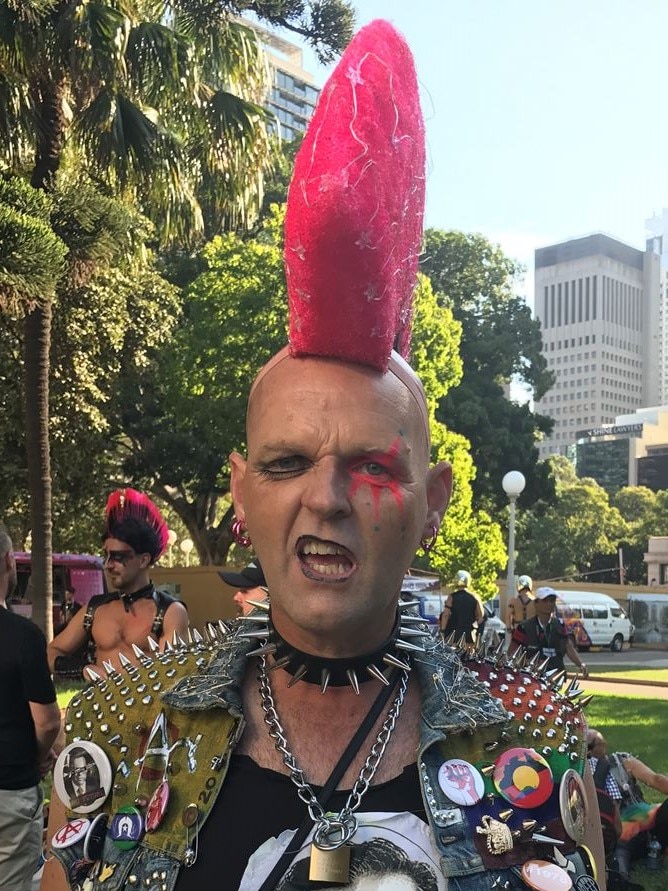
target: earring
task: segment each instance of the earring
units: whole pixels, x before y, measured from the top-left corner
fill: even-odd
[[[438,529],[435,524],[431,524],[429,528],[430,530],[430,535],[429,537],[425,535],[421,540],[420,544],[425,554],[428,554],[433,548],[436,542],[438,534]]]
[[[250,538],[246,533],[247,532],[245,522],[243,519],[234,517],[231,526],[232,537],[237,544],[248,549],[251,546],[252,542]]]

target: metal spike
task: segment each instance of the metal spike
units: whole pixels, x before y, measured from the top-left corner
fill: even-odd
[[[152,661],[140,647],[135,643],[132,644],[132,649],[135,656],[140,663],[146,667],[150,667],[152,665]]]
[[[527,671],[532,672],[536,669],[538,662],[540,658],[540,651],[536,651],[536,652],[529,660],[526,665]]]
[[[468,644],[467,645],[466,634],[462,633],[458,640],[456,644],[456,648],[461,651],[467,648]]]
[[[578,704],[578,707],[583,710],[589,705],[594,697],[594,694],[589,694],[581,699]]]
[[[133,667],[133,663],[121,652],[119,650],[118,657],[119,661],[122,667],[127,670],[129,667]]]
[[[246,657],[250,657],[258,655],[263,656],[276,654],[278,647],[276,643],[271,642],[269,644],[261,646],[246,653]]]
[[[411,600],[409,601],[399,601],[398,606],[400,612],[406,610],[415,606],[419,606],[421,601],[417,600]]]
[[[226,636],[230,631],[229,627],[222,619],[218,619],[218,628],[221,635]]]
[[[172,653],[174,652],[174,648],[169,641],[170,640],[165,640],[165,642],[163,652],[166,653]]]
[[[419,615],[407,614],[403,614],[399,616],[400,625],[417,624],[425,624],[425,619]]]
[[[331,678],[331,674],[329,668],[323,668],[321,674],[321,693],[324,694],[328,687]]]
[[[528,819],[522,821],[522,829],[527,832],[533,832],[538,825],[538,821],[534,819]]]
[[[186,642],[181,638],[176,629],[175,629],[173,634],[172,641],[172,645],[176,648],[182,649],[186,648]]]
[[[410,671],[410,665],[402,661],[393,655],[389,653],[385,653],[382,658],[385,663],[391,666],[400,668],[404,670]]]
[[[564,841],[557,839],[539,833],[535,833],[530,837],[534,841],[557,845],[563,845]]]
[[[197,628],[193,628],[193,642],[197,644],[202,644],[205,642],[203,637]]]
[[[288,688],[293,686],[301,680],[305,676],[308,671],[308,664],[301,664],[287,684]]]
[[[192,628],[189,626],[187,630],[187,641],[189,645],[194,643],[194,639],[193,635]]]
[[[351,686],[358,696],[360,692],[359,682],[356,673],[354,669],[348,669],[346,672],[349,682]]]
[[[561,670],[550,679],[550,686],[555,690],[559,689],[562,685],[567,676],[566,670]]]
[[[152,636],[148,636],[148,643],[150,650],[154,653],[158,653],[160,649],[159,645]]]
[[[480,772],[486,777],[492,776],[496,768],[494,764],[490,764],[480,768]],[[512,810],[511,813],[512,815]]]
[[[268,612],[270,609],[270,604],[266,601],[259,601],[248,599],[246,602],[250,605],[258,609]]]
[[[504,810],[500,811],[498,815],[503,822],[507,822],[513,814],[514,810],[509,808]]]
[[[375,665],[372,663],[366,666],[367,672],[374,678],[378,680],[386,686],[389,686],[389,682],[381,670]]]
[[[505,641],[506,640],[502,639],[494,650],[492,655],[495,659],[500,657],[504,655],[505,647]]]
[[[446,646],[453,647],[455,643],[456,635],[456,631],[452,631],[445,640],[444,642]]]
[[[93,668],[89,666],[85,666],[83,670],[86,674],[89,680],[97,684],[100,682],[104,682],[102,676],[96,672]]]
[[[252,615],[244,615],[237,617],[237,621],[241,623],[253,623],[257,624],[259,623],[265,625],[269,623],[270,619],[269,614],[259,615],[260,616]]]
[[[274,664],[268,667],[267,670],[269,672],[284,668],[290,663],[293,657],[290,655],[286,655],[275,661]]]
[[[238,633],[238,637],[246,639],[252,639],[265,640],[269,639],[271,635],[271,631],[268,629],[258,629]]]
[[[430,637],[432,636],[430,632],[415,628],[407,628],[400,626],[399,631],[400,637]]]
[[[517,669],[524,669],[526,665],[528,657],[528,653],[525,649],[521,649],[520,654],[516,663]]]
[[[114,668],[113,664],[109,661],[105,660],[102,665],[105,670],[110,678],[116,679],[121,677],[120,673]]]
[[[579,682],[578,677],[576,674],[571,680],[566,687],[565,695],[568,696],[570,692],[579,689]]]
[[[536,675],[543,675],[547,666],[549,663],[551,657],[548,656],[537,666],[536,671]]]
[[[423,646],[412,644],[406,641],[399,639],[395,640],[395,647],[398,649],[407,651],[412,652],[417,652],[424,653],[425,651]]]

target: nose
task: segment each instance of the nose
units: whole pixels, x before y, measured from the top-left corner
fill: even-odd
[[[333,456],[326,456],[320,460],[313,466],[308,474],[302,500],[304,507],[321,518],[329,519],[338,516],[348,516],[351,510],[350,476],[345,467]]]

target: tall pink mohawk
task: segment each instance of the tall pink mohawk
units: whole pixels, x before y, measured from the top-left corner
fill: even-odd
[[[155,504],[144,494],[131,488],[115,490],[109,495],[105,510],[105,537],[116,538],[130,544],[137,553],[150,553],[154,563],[164,552],[168,544],[168,526]]]
[[[285,262],[290,311],[290,351],[293,356],[318,356],[336,358],[386,371],[393,347],[406,359],[410,348],[412,305],[422,233],[425,184],[424,126],[420,109],[417,80],[412,56],[406,42],[388,22],[378,19],[357,32],[325,86],[297,158],[289,192],[285,228]]]

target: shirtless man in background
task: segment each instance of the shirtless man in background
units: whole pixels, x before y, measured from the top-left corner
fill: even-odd
[[[94,660],[89,667],[103,674],[103,662],[111,663],[117,670],[122,669],[119,654],[134,662],[138,661],[132,645],[146,651],[149,637],[162,649],[175,632],[184,638],[188,627],[188,616],[184,605],[162,591],[156,590],[150,579],[150,569],[163,553],[167,543],[167,524],[153,503],[144,495],[131,489],[112,492],[107,503],[103,548],[103,562],[111,593],[92,598],[86,610],[80,610],[47,647],[50,669],[58,671],[58,657],[67,657],[78,651],[90,639],[94,645]]]

